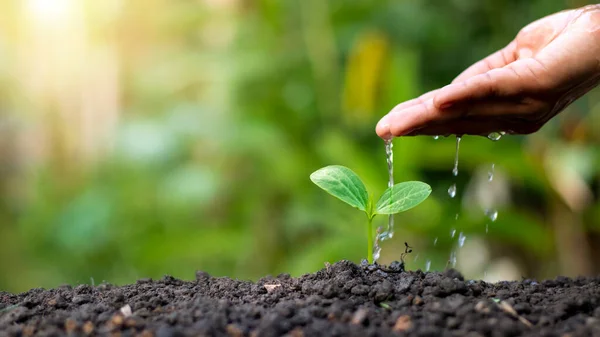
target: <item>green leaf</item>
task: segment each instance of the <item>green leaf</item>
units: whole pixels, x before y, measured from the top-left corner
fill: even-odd
[[[391,188],[387,189],[377,203],[375,213],[378,214],[394,214],[402,212],[412,208],[416,206],[426,199],[431,194],[431,187],[425,183],[417,181],[410,181],[408,182],[403,182],[395,185]]]
[[[354,207],[366,212],[368,205],[368,194],[364,184],[355,172],[346,167],[337,165],[332,165],[320,169],[311,174],[310,177],[311,181],[324,190],[337,198]]]

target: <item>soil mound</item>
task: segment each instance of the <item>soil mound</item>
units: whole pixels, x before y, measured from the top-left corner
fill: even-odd
[[[94,287],[89,285],[65,286],[50,290],[34,289],[18,295],[0,292],[0,336],[159,336],[291,336],[470,336],[600,336],[600,278],[558,278],[554,280],[488,283],[464,279],[456,270],[449,270],[443,273],[404,272],[398,264],[382,270],[375,266],[359,265],[343,260],[315,273],[296,278],[283,274],[276,277],[266,277],[256,282],[234,280],[224,277],[213,277],[203,272],[196,272],[196,281],[183,281],[167,276],[159,280],[142,279],[131,285],[119,286],[104,284]]]

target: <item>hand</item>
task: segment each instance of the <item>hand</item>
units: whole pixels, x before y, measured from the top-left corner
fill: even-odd
[[[384,139],[392,136],[468,134],[485,135],[497,131],[522,134],[535,132],[550,119],[598,84],[600,80],[600,5],[591,5],[579,9],[560,12],[532,23],[521,30],[515,39],[503,49],[474,64],[457,77],[450,85],[427,93],[415,99],[399,104],[380,120],[376,128],[377,134]]]

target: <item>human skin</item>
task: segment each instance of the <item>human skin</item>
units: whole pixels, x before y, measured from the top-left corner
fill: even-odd
[[[381,138],[388,139],[394,136],[467,134],[482,135],[500,131],[517,134],[528,134],[537,131],[549,120],[574,101],[598,85],[600,81],[600,5],[590,5],[579,9],[563,11],[546,17],[525,26],[507,46],[473,65],[460,74],[452,83],[442,88],[426,93],[419,97],[399,104],[380,120],[376,127],[376,132]]]

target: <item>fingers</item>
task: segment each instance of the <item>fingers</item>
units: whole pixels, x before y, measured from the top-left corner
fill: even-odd
[[[527,100],[482,100],[469,102],[442,109],[436,107],[432,99],[405,109],[390,112],[386,117],[386,121],[389,125],[386,131],[387,139],[391,136],[424,135],[468,134],[477,135],[485,135],[495,131],[502,131],[518,133],[527,133],[528,128],[542,121],[537,117],[550,108],[539,101]]]
[[[459,120],[454,120],[441,124],[429,125],[420,129],[410,132],[404,136],[428,135],[433,136],[439,135],[442,136],[446,136],[454,134],[459,135],[479,135],[486,136],[501,129],[502,127],[500,122],[491,118],[484,119],[474,118],[466,118]]]
[[[488,72],[493,69],[504,67],[517,60],[516,47],[516,42],[513,41],[504,48],[492,54],[480,61],[472,65],[455,78],[452,83],[462,82],[471,77]]]
[[[572,86],[576,85],[598,73],[600,69],[600,61],[598,57],[600,53],[600,43],[595,42],[589,33],[574,32],[559,36],[540,52],[536,56],[535,60],[539,63],[539,67],[547,70],[543,78],[546,85],[551,88],[559,88]]]
[[[425,102],[430,101],[438,93],[439,89],[427,93],[417,98],[399,104],[393,108],[390,112],[379,121],[376,127],[376,132],[380,138],[386,139],[392,136],[390,129],[391,121],[389,116],[398,111],[402,111],[409,108],[423,104]]]
[[[434,98],[434,103],[436,107],[445,108],[468,101],[479,100],[485,97],[496,96],[499,94],[499,82],[504,82],[511,81],[515,82],[519,80],[512,77],[506,70],[500,69],[494,69],[482,74],[471,77],[464,81],[451,84],[442,88]]]
[[[444,88],[435,90],[425,94],[415,99],[404,102],[398,105],[387,115],[380,120],[376,127],[376,133],[384,139],[399,133],[405,132],[409,129],[419,127],[421,124],[434,119],[438,116],[442,117],[441,111],[446,108],[444,103],[455,97],[469,97],[464,94],[470,90],[479,90],[476,85],[487,79],[481,77],[467,87],[453,86],[451,85]],[[511,42],[508,46],[470,67],[457,77],[453,83],[459,83],[463,82],[471,77],[486,73],[494,69],[503,67],[509,64],[515,60],[515,43]],[[444,93],[445,100],[440,101],[437,97],[440,93]],[[411,123],[407,123],[406,120],[412,117],[419,118]],[[489,93],[493,86],[489,83],[487,87]],[[485,92],[480,92],[478,96],[483,96]],[[402,117],[400,117],[400,111],[404,111]],[[400,120],[405,122],[399,123]],[[431,103],[435,103],[434,107]]]
[[[457,104],[485,99],[500,98],[504,99],[512,97],[522,96],[532,92],[539,91],[546,89],[543,79],[546,75],[547,70],[541,63],[531,58],[516,61],[502,68],[496,68],[484,73],[471,77],[464,81],[451,84],[441,89],[434,98],[434,103],[436,107],[445,108]]]
[[[489,118],[506,116],[510,118],[521,115],[530,120],[536,121],[535,113],[543,113],[544,106],[531,99],[530,95],[547,89],[547,68],[538,60],[531,58],[514,61],[514,42],[504,49],[490,56],[463,73],[457,79],[466,78],[412,100],[398,105],[379,122],[376,129],[377,134],[384,139],[394,136],[421,134],[444,134],[449,133],[484,134],[490,130],[499,131],[497,122],[491,124],[484,120],[473,124],[462,119],[477,117]],[[459,118],[464,125],[454,123]]]
[[[425,100],[420,100],[411,105],[398,108],[399,106],[395,108],[389,113],[381,119],[377,126],[376,131],[380,137],[386,139],[392,136],[402,136],[426,125],[434,120],[439,120],[443,119],[442,111],[433,105],[433,97]]]
[[[440,89],[436,89],[436,90],[431,91],[420,96],[416,98],[399,104],[392,109],[392,111],[405,109],[412,106],[422,103],[432,98],[438,93]]]
[[[459,135],[474,135],[487,136],[494,132],[505,132],[509,134],[529,134],[539,130],[543,123],[514,119],[508,119],[501,117],[474,117],[472,118],[466,118],[449,121],[442,124],[430,125],[426,127],[407,134],[404,136],[429,135],[434,136],[439,135],[446,136],[454,134]]]

